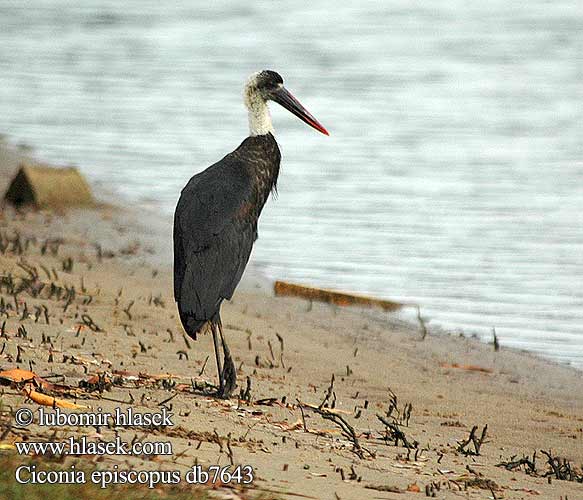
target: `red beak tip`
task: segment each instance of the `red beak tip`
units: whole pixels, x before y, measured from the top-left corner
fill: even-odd
[[[321,125],[322,124],[316,123],[318,124],[313,125],[313,129],[314,128],[321,133],[327,136],[329,136],[330,135],[326,128]]]

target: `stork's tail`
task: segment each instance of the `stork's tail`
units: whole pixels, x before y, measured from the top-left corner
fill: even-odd
[[[179,311],[180,318],[183,326],[188,336],[197,341],[197,334],[204,333],[208,330],[210,331],[210,322],[213,320],[199,320],[195,318],[189,314],[182,311]]]

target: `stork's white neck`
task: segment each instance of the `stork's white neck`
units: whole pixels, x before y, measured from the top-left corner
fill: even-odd
[[[250,135],[253,136],[265,135],[274,132],[269,109],[266,101],[253,86],[247,86],[245,89],[245,104],[248,110],[248,114]]]

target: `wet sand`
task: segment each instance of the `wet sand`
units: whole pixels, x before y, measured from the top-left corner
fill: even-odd
[[[112,413],[116,407],[144,412],[170,408],[175,426],[150,429],[41,428],[37,425],[3,434],[3,443],[40,438],[56,440],[73,435],[111,441],[118,432],[124,440],[171,441],[173,456],[152,458],[117,456],[84,458],[101,468],[124,467],[186,471],[194,464],[251,464],[256,477],[251,490],[215,488],[217,496],[245,497],[258,490],[270,491],[267,497],[282,498],[298,495],[320,499],[419,498],[427,489],[439,498],[579,498],[582,484],[543,477],[548,468],[542,449],[569,460],[580,475],[583,461],[583,373],[529,355],[451,335],[421,335],[420,329],[385,313],[273,297],[252,275],[223,308],[225,331],[237,364],[240,388],[251,386],[246,402],[236,397],[224,402],[211,396],[216,373],[210,335],[195,341],[184,339],[172,296],[170,228],[168,222],[129,209],[104,205],[94,210],[74,210],[59,214],[43,211],[18,213],[8,206],[1,214],[0,227],[4,251],[0,255],[1,274],[21,283],[38,273],[32,284],[45,284],[37,296],[26,286],[14,299],[4,282],[0,295],[4,300],[5,337],[0,340],[0,370],[31,369],[39,376],[68,388],[41,387],[47,394]],[[38,409],[38,404],[24,397],[14,385],[3,387],[2,407]],[[473,426],[478,426],[478,437],[486,424],[488,433],[477,457],[459,451],[459,442],[467,438]],[[536,476],[496,466],[502,462],[536,453]],[[15,156],[5,149],[0,155],[3,189],[15,166]],[[403,432],[411,450],[389,438],[379,415]],[[75,296],[49,294],[50,285],[66,290],[75,287]],[[344,421],[350,425],[358,444],[340,431]],[[319,409],[334,376],[333,390],[324,409]],[[102,382],[78,388],[97,374]],[[410,418],[406,418],[408,404],[412,404]]]

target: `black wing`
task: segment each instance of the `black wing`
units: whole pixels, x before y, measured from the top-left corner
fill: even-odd
[[[240,161],[228,154],[224,159],[192,178],[182,192],[176,209],[174,223],[174,291],[183,323],[186,318],[194,320],[195,330],[218,313],[222,300],[231,298],[247,264],[256,235],[257,222],[255,218],[244,217],[252,201],[252,190],[251,181]]]

